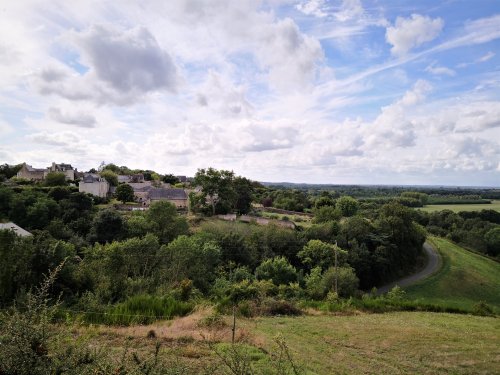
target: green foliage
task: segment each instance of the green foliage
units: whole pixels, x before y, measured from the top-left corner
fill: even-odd
[[[116,198],[122,202],[122,203],[133,202],[135,201],[135,197],[133,188],[130,185],[126,184],[120,184],[116,189]]]
[[[58,331],[52,329],[51,322],[55,315],[58,304],[50,305],[49,290],[54,282],[58,272],[62,269],[63,263],[56,268],[34,292],[29,292],[22,309],[15,307],[8,312],[0,315],[0,330],[2,334],[0,341],[0,373],[5,374],[33,375],[58,374],[74,374],[95,373],[99,371],[106,371],[106,365],[102,355],[99,351],[90,349],[67,338],[64,330]],[[59,342],[63,345],[54,345]],[[112,371],[108,367],[107,371]]]
[[[117,173],[112,170],[108,168],[100,172],[100,176],[106,179],[107,182],[112,186],[118,186],[118,177]]]
[[[342,265],[346,263],[347,256],[347,252],[335,245],[323,242],[319,240],[310,240],[297,255],[304,265],[311,269],[319,266],[323,271],[334,265],[335,255],[335,251],[337,254],[337,264]]]
[[[174,185],[181,181],[175,176],[171,174],[165,174],[161,179],[163,182],[168,183],[172,185]]]
[[[125,222],[120,213],[113,209],[106,209],[99,212],[95,217],[92,224],[92,228],[90,236],[90,242],[98,242],[102,244],[122,239],[126,234],[126,229]]]
[[[484,239],[486,243],[488,253],[494,256],[496,256],[500,255],[500,226],[493,228],[486,232]]]
[[[169,202],[165,201],[157,201],[159,202],[154,202],[146,212],[145,217],[149,224],[154,234],[158,236],[160,243],[164,244],[168,243],[178,236],[188,233],[188,225],[185,218],[179,216],[175,206]]]
[[[288,261],[284,256],[280,256],[274,258],[265,260],[257,267],[255,271],[255,275],[258,280],[271,280],[275,285],[286,284],[293,282],[297,280],[297,272],[295,268]]]
[[[220,261],[221,250],[217,244],[211,241],[204,241],[196,237],[189,237],[181,235],[162,249],[162,254],[168,263],[165,264],[164,275],[169,284],[179,282],[184,279],[188,279],[192,280],[195,287],[203,291],[207,291],[214,280],[216,268]]]
[[[1,165],[0,166],[0,182],[6,180],[7,180],[15,176],[16,176],[17,172],[22,168],[22,164],[15,165],[11,166],[5,163]]]
[[[139,324],[149,324],[157,320],[171,319],[176,316],[184,316],[190,313],[194,307],[193,303],[185,302],[176,300],[171,297],[160,297],[148,295],[136,295],[129,298],[124,302],[108,308],[104,312],[100,313],[89,312],[84,314],[82,318],[87,324],[96,324],[119,325],[123,326]]]
[[[45,177],[45,178],[44,182],[45,186],[65,186],[67,183],[65,174],[61,172],[49,172]]]
[[[405,298],[406,294],[404,290],[402,289],[397,285],[396,285],[388,292],[386,297],[391,300],[401,300]]]
[[[335,287],[336,281],[338,289],[337,295],[341,297],[348,297],[352,296],[357,292],[359,284],[359,280],[351,267],[346,266],[344,267],[331,267],[322,273],[321,267],[316,267],[311,270],[310,274],[306,276],[305,280],[307,293],[313,299],[323,299],[327,296],[329,292],[335,292]]]
[[[326,205],[327,206],[319,206],[321,207],[315,209],[314,214],[315,215],[313,221],[315,223],[322,223],[333,222],[339,220],[342,216],[342,212],[334,206],[330,206]]]
[[[359,202],[355,199],[351,197],[347,196],[341,196],[341,197],[337,199],[335,207],[340,212],[343,217],[348,217],[352,216],[356,214],[359,208]]]

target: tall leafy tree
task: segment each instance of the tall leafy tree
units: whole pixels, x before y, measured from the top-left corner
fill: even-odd
[[[213,168],[206,169],[199,169],[196,174],[194,180],[194,184],[201,187],[202,193],[205,198],[205,202],[211,206],[212,210],[212,215],[216,215],[216,207],[219,207],[221,211],[227,211],[228,206],[230,209],[236,197],[233,184],[234,178],[234,172],[225,170],[217,170]]]
[[[134,191],[132,187],[130,185],[126,184],[120,184],[116,189],[116,193],[115,193],[118,200],[119,200],[125,204],[127,202],[132,202],[135,200]]]

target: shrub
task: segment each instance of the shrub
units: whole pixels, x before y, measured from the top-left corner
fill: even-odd
[[[481,301],[479,302],[473,306],[473,308],[472,312],[477,315],[486,316],[494,316],[495,314],[491,306],[484,302],[485,301]]]
[[[275,285],[286,284],[293,282],[297,280],[297,272],[295,268],[290,264],[286,258],[281,256],[282,257],[276,257],[272,259],[268,259],[262,262],[257,268],[255,272],[255,275],[258,280],[272,280]]]

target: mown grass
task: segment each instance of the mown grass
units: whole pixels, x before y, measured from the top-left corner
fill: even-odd
[[[431,205],[427,205],[420,209],[424,211],[430,212],[434,212],[444,210],[450,210],[455,212],[466,211],[480,211],[485,209],[494,210],[500,212],[500,200],[493,200],[491,204],[447,204]]]
[[[429,239],[432,244],[440,253],[442,260],[442,268],[438,273],[412,286],[405,288],[407,298],[418,300],[425,303],[471,310],[478,302],[482,301],[493,307],[496,312],[500,312],[500,263],[466,250],[442,238],[433,237]]]
[[[436,313],[412,312],[398,312],[383,314],[366,314],[347,316],[336,316],[328,315],[292,317],[259,318],[242,322],[243,327],[264,342],[263,346],[267,349],[274,335],[282,333],[296,361],[303,364],[309,374],[430,374],[443,373],[466,374],[491,374],[500,372],[500,350],[498,345],[500,334],[500,320],[496,318]]]

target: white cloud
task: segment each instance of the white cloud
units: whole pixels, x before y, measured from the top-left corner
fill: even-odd
[[[83,63],[91,68],[91,74],[95,73],[96,77],[121,93],[129,93],[133,92],[142,93],[165,89],[172,92],[176,91],[179,79],[177,70],[172,59],[168,53],[159,46],[157,41],[147,28],[141,26],[123,31],[105,25],[93,25],[89,30],[75,35],[75,42],[81,49]]]
[[[426,81],[420,80],[415,83],[412,89],[407,91],[402,98],[390,105],[382,108],[380,115],[376,118],[372,124],[365,129],[366,139],[366,143],[369,148],[377,147],[388,148],[400,147],[405,148],[415,146],[417,137],[415,131],[413,122],[408,119],[407,113],[410,108],[424,101],[426,95],[433,87]]]
[[[387,27],[386,32],[386,41],[394,47],[390,48],[392,53],[399,56],[404,55],[412,49],[435,39],[440,33],[444,25],[444,21],[440,18],[433,19],[427,16],[423,16],[418,14],[412,14],[410,18],[397,17],[396,21],[394,26]]]
[[[0,120],[0,135],[5,136],[13,132],[13,127],[7,123],[3,121]]]
[[[339,10],[334,13],[334,17],[339,21],[344,22],[360,17],[364,14],[364,10],[362,4],[360,0],[343,0]]]
[[[86,113],[81,112],[77,112],[73,113],[65,112],[59,108],[50,107],[48,112],[51,119],[58,122],[65,124],[79,126],[77,127],[90,128],[95,127],[96,123],[96,120],[94,116]]]
[[[430,73],[434,75],[440,75],[455,76],[456,72],[453,70],[449,68],[441,66],[438,66],[434,63],[426,67],[425,71]]]
[[[489,60],[495,56],[495,55],[496,54],[491,51],[490,51],[484,55],[478,59],[477,58],[477,62],[485,62]]]
[[[296,9],[307,15],[312,15],[319,18],[325,17],[329,14],[325,10],[325,0],[308,0],[300,3],[296,5]]]

